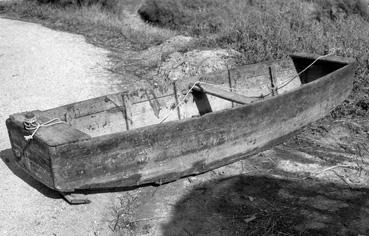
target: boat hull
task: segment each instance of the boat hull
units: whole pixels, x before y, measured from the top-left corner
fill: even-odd
[[[61,192],[72,192],[77,189],[105,188],[133,186],[150,183],[163,183],[175,180],[182,177],[202,173],[234,162],[267,149],[284,141],[292,134],[304,126],[325,116],[348,97],[352,89],[354,73],[354,63],[349,63],[335,71],[303,85],[297,89],[250,104],[220,111],[212,112],[199,117],[176,121],[171,121],[164,123],[97,137],[78,137],[74,141],[64,144],[49,146],[40,142],[40,154],[34,160],[46,166],[49,173],[40,174],[30,173],[36,178],[48,186]],[[19,142],[19,126],[10,118],[7,123],[12,144]]]

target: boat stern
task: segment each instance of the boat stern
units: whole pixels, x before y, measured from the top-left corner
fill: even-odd
[[[8,130],[9,137],[13,153],[13,160],[11,160],[17,167],[21,169],[34,178],[48,187],[52,189],[54,185],[53,176],[51,168],[51,160],[49,154],[49,147],[44,143],[37,138],[27,141],[24,137],[29,134],[23,127],[18,120],[16,120],[14,116],[10,116],[6,121],[6,125]]]
[[[75,128],[63,121],[48,117],[43,111],[33,111],[31,112],[19,113],[11,115],[6,121],[10,141],[13,153],[14,162],[18,167],[26,172],[38,181],[51,188],[61,192],[71,192],[75,189],[60,189],[57,185],[58,179],[55,179],[54,171],[56,168],[54,164],[56,156],[55,149],[59,146],[67,145],[74,142],[91,138],[92,137]],[[29,130],[27,127],[28,118],[26,116],[30,113],[34,115],[34,118],[37,122],[36,129]]]

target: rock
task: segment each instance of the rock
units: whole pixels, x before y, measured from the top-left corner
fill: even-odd
[[[155,46],[149,48],[132,56],[128,62],[136,67],[156,67],[160,63],[165,60],[167,56],[175,52],[179,51],[183,51],[189,48],[193,44],[194,40],[192,37],[182,36],[184,35],[179,35],[171,38],[163,42],[162,44]]]
[[[184,36],[180,35],[178,35],[167,40],[161,44],[160,45],[151,47],[140,54],[141,59],[143,59],[147,62],[156,62],[164,60],[168,55],[175,52],[182,51],[189,47],[193,42],[193,38],[191,37]]]
[[[218,49],[213,50],[195,50],[184,53],[177,52],[170,54],[166,60],[160,65],[159,70],[158,76],[166,79],[171,81],[176,80],[180,80],[186,77],[191,77],[199,75],[228,69],[233,67],[236,63],[236,58],[241,55],[241,54],[234,50]]]

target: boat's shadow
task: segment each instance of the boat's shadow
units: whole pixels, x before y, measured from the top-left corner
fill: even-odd
[[[351,121],[346,121],[326,124],[322,122],[317,124],[302,132],[293,139],[272,149],[241,161],[242,165],[235,163],[215,171],[221,178],[211,177],[206,181],[202,181],[199,175],[197,184],[183,195],[168,202],[176,202],[170,212],[171,218],[162,224],[162,231],[164,236],[179,235],[332,235],[369,235],[369,149],[367,145],[368,135],[364,132],[369,127],[367,122]],[[164,198],[168,193],[164,190],[158,191],[157,199]],[[224,177],[231,173],[231,177]]]
[[[51,198],[60,198],[61,196],[59,193],[47,187],[41,183],[36,180],[31,176],[23,170],[17,166],[14,162],[15,158],[13,153],[11,149],[7,149],[0,151],[0,157],[2,160],[6,165],[12,172],[15,175],[32,187],[37,190],[44,195]]]
[[[22,169],[16,165],[14,161],[15,159],[14,155],[11,149],[7,149],[0,151],[0,158],[12,172],[15,175],[21,179],[25,182],[30,186],[38,191],[45,196],[51,198],[58,199],[63,197],[59,192],[49,188],[43,184],[36,180],[30,175]],[[85,190],[78,190],[74,193],[81,194],[87,194],[85,195],[92,194],[105,193],[116,192],[129,191],[138,187],[120,187],[118,188],[97,189]]]
[[[343,185],[319,182],[315,180],[301,181],[274,178],[269,176],[246,176],[240,175],[227,178],[215,180],[200,184],[177,201],[173,208],[173,214],[169,222],[162,224],[162,231],[164,236],[181,235],[185,236],[190,235],[366,235],[369,231],[369,189],[350,189]]]

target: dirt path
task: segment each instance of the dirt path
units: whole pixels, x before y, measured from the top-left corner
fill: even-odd
[[[5,120],[9,114],[27,110],[44,109],[117,91],[118,87],[118,79],[106,71],[104,67],[108,66],[107,51],[93,46],[86,43],[83,37],[51,30],[36,24],[0,18],[0,156],[4,160],[11,155],[5,124]],[[109,218],[109,208],[115,198],[115,193],[95,194],[90,196],[92,203],[88,205],[74,206],[69,205],[55,193],[45,188],[23,173],[13,173],[4,162],[0,160],[0,235],[105,235],[109,232],[105,221]]]

